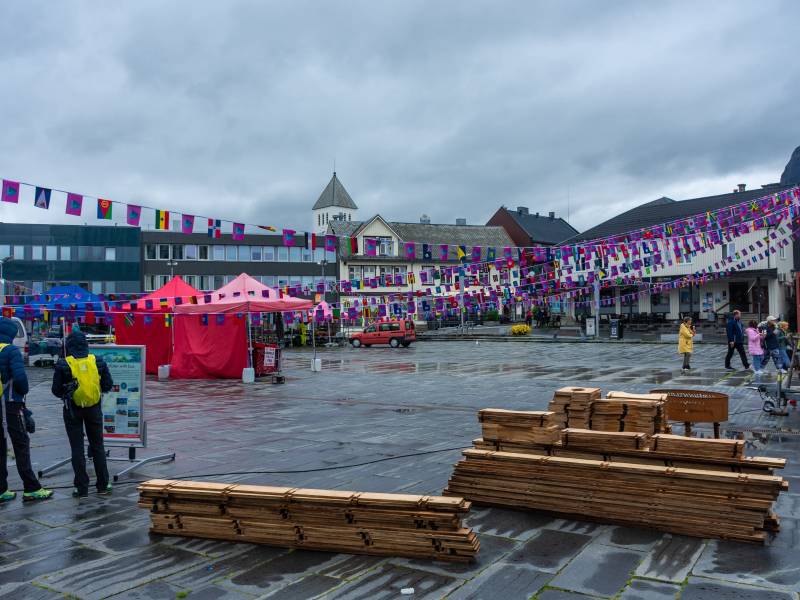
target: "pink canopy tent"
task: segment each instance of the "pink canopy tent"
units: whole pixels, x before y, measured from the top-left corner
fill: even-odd
[[[301,311],[311,309],[313,305],[312,301],[286,297],[281,298],[277,291],[262,284],[246,274],[242,274],[230,283],[212,293],[208,303],[201,297],[202,303],[176,306],[174,323],[175,349],[172,359],[170,376],[177,378],[204,379],[215,378],[240,378],[244,369],[249,366],[249,313]],[[216,315],[225,315],[221,323]]]
[[[211,294],[211,301],[207,303],[204,301],[197,304],[184,304],[175,308],[176,314],[245,313],[278,312],[300,311],[313,308],[313,304],[310,300],[288,297],[281,297],[278,291],[263,284],[248,275],[243,273],[228,284],[220,288]]]

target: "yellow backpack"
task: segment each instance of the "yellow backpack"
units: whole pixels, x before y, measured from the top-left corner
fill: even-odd
[[[96,359],[94,355],[90,354],[84,358],[76,358],[72,356],[67,356],[66,360],[70,368],[73,377],[79,384],[73,395],[73,400],[76,406],[86,408],[94,405],[99,402],[101,397],[100,382],[100,376],[96,364]]]

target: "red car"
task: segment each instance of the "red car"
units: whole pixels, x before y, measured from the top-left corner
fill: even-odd
[[[368,326],[361,332],[350,335],[350,342],[355,349],[361,346],[369,347],[374,344],[387,344],[395,348],[400,346],[407,347],[416,340],[414,321],[410,320],[389,320],[374,323]]]

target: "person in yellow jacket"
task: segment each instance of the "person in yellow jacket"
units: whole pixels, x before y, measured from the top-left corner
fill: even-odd
[[[696,332],[691,317],[684,317],[679,329],[678,346],[678,352],[683,355],[683,360],[682,373],[686,373],[691,369],[690,364],[690,360],[693,350],[693,338]]]

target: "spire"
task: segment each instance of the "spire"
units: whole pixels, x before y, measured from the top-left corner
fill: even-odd
[[[335,169],[331,179],[321,194],[313,207],[313,210],[324,208],[333,207],[347,208],[354,210],[358,208],[338,178]]]

